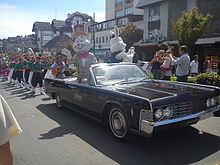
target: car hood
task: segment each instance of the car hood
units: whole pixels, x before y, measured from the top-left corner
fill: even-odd
[[[205,96],[209,97],[210,96],[208,95],[213,96],[216,92],[214,87],[194,85],[193,84],[172,82],[164,81],[149,80],[149,81],[134,83],[129,83],[117,85],[111,87],[112,89],[110,90],[113,90],[142,97],[152,100],[165,97],[174,96],[175,96],[186,93],[191,93],[193,96],[198,97]]]

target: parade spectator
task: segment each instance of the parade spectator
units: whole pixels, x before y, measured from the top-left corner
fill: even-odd
[[[167,50],[166,52],[166,56],[167,60],[163,62],[168,64],[165,64],[169,66],[170,67],[166,67],[168,68],[163,70],[165,72],[163,73],[162,74],[163,78],[162,76],[161,79],[166,80],[170,80],[170,78],[172,74],[173,66],[172,65],[172,61],[171,61],[173,54],[172,56],[172,51],[171,50]]]
[[[166,71],[170,70],[171,60],[171,53],[168,49],[168,51],[166,51],[165,55],[162,57],[163,63],[161,66],[161,78],[159,79],[164,79]]]
[[[187,82],[188,77],[189,73],[190,62],[190,58],[188,54],[188,50],[186,46],[181,46],[179,49],[179,54],[182,56],[179,58],[174,57],[176,56],[172,56],[172,65],[176,65],[177,66],[176,71],[177,81],[182,82]]]
[[[4,98],[0,95],[0,165],[13,165],[13,157],[11,148],[10,143],[11,138],[15,137],[16,136],[22,132],[22,131],[13,114],[9,106],[6,102]]]
[[[196,77],[198,74],[199,63],[198,62],[199,58],[198,55],[195,55],[193,59],[194,59],[190,64],[190,72],[192,77]]]
[[[157,52],[156,53],[154,56],[154,57],[151,61],[152,68],[152,72],[154,77],[154,79],[160,79],[161,73],[161,68],[160,68],[162,63],[162,59],[161,59],[164,54],[164,52],[165,51],[161,50]]]

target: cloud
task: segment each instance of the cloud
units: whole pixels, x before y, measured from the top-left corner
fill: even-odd
[[[17,6],[15,5],[10,5],[6,3],[0,3],[0,10],[8,10],[17,8]]]

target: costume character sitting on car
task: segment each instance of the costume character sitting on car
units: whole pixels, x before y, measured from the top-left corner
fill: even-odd
[[[116,63],[123,62],[123,58],[126,56],[126,52],[125,51],[126,45],[123,41],[121,37],[119,37],[119,30],[117,26],[114,27],[115,33],[114,31],[114,36],[110,41],[110,46],[111,54],[108,61],[110,63]]]
[[[95,54],[93,54],[89,52],[92,46],[88,38],[88,24],[83,25],[85,26],[79,25],[74,26],[73,31],[74,29],[74,39],[73,48],[76,53],[72,59],[73,64],[76,66],[77,70],[77,82],[81,83],[90,80],[90,74],[89,70],[91,65],[97,63],[97,61],[94,55]]]

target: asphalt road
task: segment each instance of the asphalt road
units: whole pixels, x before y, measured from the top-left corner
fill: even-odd
[[[15,165],[113,165],[117,164],[126,165],[174,165],[193,164],[214,165],[220,162],[220,118],[211,118],[201,122],[189,128],[185,129],[174,130],[167,132],[155,135],[151,138],[147,138],[136,136],[128,143],[123,143],[114,138],[103,126],[96,122],[67,109],[62,111],[56,108],[54,101],[45,96],[38,95],[34,99],[29,93],[21,89],[17,89],[4,82],[0,82],[0,93],[7,101],[14,113],[24,132],[12,140],[14,155]]]

